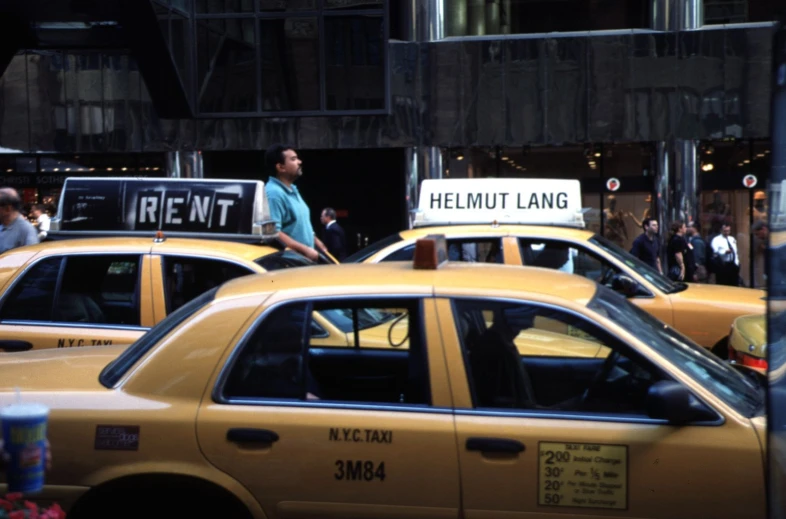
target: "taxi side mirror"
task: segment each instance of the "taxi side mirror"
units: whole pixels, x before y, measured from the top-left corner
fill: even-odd
[[[713,412],[696,399],[686,387],[679,382],[668,380],[664,380],[655,383],[649,388],[646,400],[648,416],[655,419],[664,419],[671,423],[680,424],[712,420],[716,418]]]
[[[637,281],[626,275],[622,274],[615,274],[612,279],[611,288],[615,291],[622,294],[627,298],[643,295],[645,296],[649,294],[645,288],[640,285]]]

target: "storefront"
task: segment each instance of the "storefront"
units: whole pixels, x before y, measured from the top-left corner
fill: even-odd
[[[581,181],[588,228],[602,234],[627,250],[642,231],[642,221],[648,217],[655,218],[667,209],[659,193],[655,175],[657,150],[654,143],[602,144],[579,146],[518,148],[504,147],[443,150],[442,159],[444,177],[576,178]],[[708,244],[719,233],[722,221],[730,223],[732,236],[736,237],[740,258],[740,274],[746,286],[766,287],[764,245],[750,230],[757,219],[766,221],[767,205],[766,194],[770,152],[768,141],[736,140],[700,143],[698,150],[701,173],[698,185],[700,210],[699,225],[702,236]],[[660,220],[660,233],[665,242],[669,235],[671,221]],[[676,187],[668,186],[672,193]]]
[[[34,204],[43,204],[47,206],[50,213],[54,213],[64,181],[68,176],[93,176],[102,177],[123,176],[166,177],[165,157],[164,153],[138,154],[90,154],[58,155],[38,154],[34,155],[9,153],[0,155],[0,185],[16,188],[22,198],[25,209]]]

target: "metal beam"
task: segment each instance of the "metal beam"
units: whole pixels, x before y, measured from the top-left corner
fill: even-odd
[[[119,5],[119,20],[124,32],[128,47],[136,60],[150,95],[154,107],[159,117],[166,119],[189,119],[194,117],[194,110],[190,103],[184,83],[178,72],[173,58],[158,24],[158,20],[150,0],[120,0]]]

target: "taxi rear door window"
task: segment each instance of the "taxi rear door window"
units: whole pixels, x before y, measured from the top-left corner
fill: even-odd
[[[0,318],[4,321],[15,320],[47,322],[52,320],[53,303],[63,257],[50,257],[37,262],[32,267],[22,274],[22,278],[17,282],[5,300],[0,311]]]
[[[237,357],[232,363],[222,394],[223,398],[233,401],[245,401],[261,399],[316,400],[397,405],[429,405],[430,395],[425,341],[421,327],[421,305],[419,299],[405,300],[357,300],[301,302],[282,305],[263,316],[248,339],[239,345]],[[311,334],[311,319],[321,319],[326,334],[316,337]]]

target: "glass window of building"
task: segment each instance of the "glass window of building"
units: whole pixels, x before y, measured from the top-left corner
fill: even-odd
[[[385,3],[379,0],[197,0],[195,9],[197,54],[196,83],[197,111],[202,115],[252,114],[261,116],[270,114],[365,113],[385,113],[388,102],[387,54],[388,26],[385,15]]]

